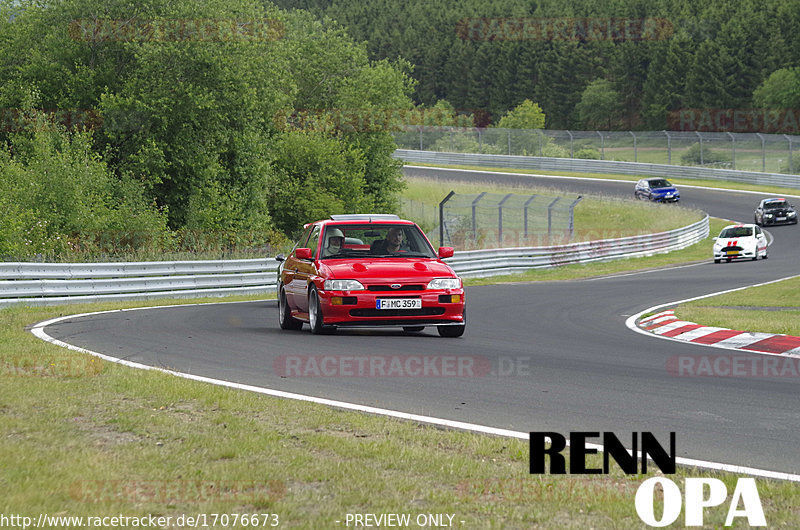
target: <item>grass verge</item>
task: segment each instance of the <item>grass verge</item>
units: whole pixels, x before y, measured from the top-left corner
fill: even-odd
[[[676,308],[675,313],[680,319],[699,323],[706,325],[745,331],[753,331],[800,336],[800,278],[793,278],[759,287],[753,287],[726,294],[685,303]]]
[[[623,474],[613,466],[610,476],[529,475],[527,441],[439,429],[408,422],[213,386],[156,372],[132,369],[44,343],[23,329],[29,324],[63,314],[119,308],[122,304],[94,304],[55,308],[13,308],[0,310],[0,437],[0,483],[3,487],[0,514],[31,516],[134,517],[152,515],[171,518],[169,527],[190,527],[176,524],[181,516],[204,514],[209,528],[212,514],[276,514],[281,527],[324,528],[345,527],[347,513],[453,514],[454,525],[466,528],[627,528],[643,526],[635,511],[634,496],[645,476]],[[758,479],[759,495],[770,526],[792,526],[800,517],[797,483]],[[735,487],[736,475],[681,468],[671,479],[682,486],[684,477],[715,477],[724,481],[730,494]],[[706,525],[722,526],[728,511],[726,505],[706,510]],[[216,528],[250,527],[229,517],[226,525],[219,520]],[[588,467],[602,467],[600,457],[590,457]],[[659,495],[655,514],[662,513]]]

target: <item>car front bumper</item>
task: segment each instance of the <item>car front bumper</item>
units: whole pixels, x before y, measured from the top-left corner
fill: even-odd
[[[318,291],[323,318],[326,325],[357,327],[441,325],[461,325],[465,323],[464,317],[465,297],[463,289],[412,291],[400,293],[390,292],[355,291]],[[377,309],[378,299],[422,299],[422,309]]]

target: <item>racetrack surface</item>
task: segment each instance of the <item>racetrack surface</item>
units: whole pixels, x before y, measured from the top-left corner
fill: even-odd
[[[678,377],[667,368],[676,356],[707,356],[721,353],[706,347],[661,340],[635,333],[625,327],[625,318],[654,305],[795,275],[800,261],[800,230],[796,225],[767,228],[775,237],[769,260],[715,264],[708,262],[676,268],[577,281],[480,286],[467,288],[469,311],[467,331],[461,339],[441,339],[431,327],[416,336],[393,330],[341,330],[332,336],[312,336],[308,331],[286,332],[278,329],[276,301],[186,306],[100,314],[65,320],[47,327],[46,332],[59,340],[104,354],[197,375],[319,397],[519,431],[614,431],[623,439],[632,431],[654,431],[659,440],[668,440],[667,431],[676,431],[678,456],[777,471],[800,474],[800,382],[797,377],[770,378]],[[440,355],[501,368],[502,374],[458,372],[455,377],[352,377],[284,377],[287,357],[305,362],[309,356],[327,354],[339,358],[388,356],[403,361]],[[753,210],[763,195],[681,188],[684,204],[704,209],[713,216],[751,222]],[[543,184],[576,193],[632,196],[633,184],[582,180],[547,180]],[[429,175],[438,170],[406,170]],[[485,181],[487,176],[475,173],[472,178]],[[504,178],[492,172],[490,180]]]

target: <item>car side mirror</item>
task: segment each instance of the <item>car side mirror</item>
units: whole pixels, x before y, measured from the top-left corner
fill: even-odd
[[[309,248],[297,248],[295,251],[295,255],[297,259],[311,259],[311,249]]]
[[[279,262],[281,262],[285,261],[285,257],[282,253],[275,256],[275,260]]]
[[[451,258],[454,254],[454,249],[451,247],[440,247],[438,253],[440,259]]]

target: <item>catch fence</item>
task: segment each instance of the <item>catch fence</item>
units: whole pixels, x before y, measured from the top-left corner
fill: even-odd
[[[452,246],[459,250],[487,248],[564,244],[572,240],[574,233],[574,209],[583,197],[554,196],[537,194],[502,194],[485,192],[474,194],[458,194],[452,191],[439,203],[439,241],[441,246]]]

